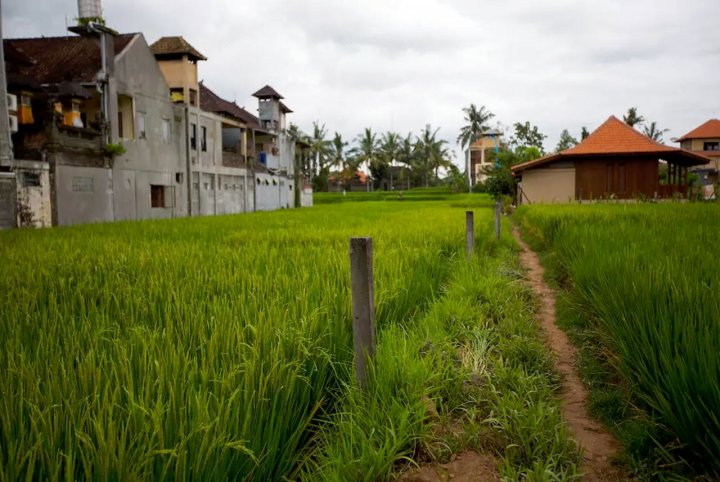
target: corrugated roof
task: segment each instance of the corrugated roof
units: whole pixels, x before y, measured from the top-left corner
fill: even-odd
[[[284,97],[282,96],[269,85],[265,85],[265,86],[253,94],[251,94],[255,97],[260,98],[268,98],[283,99]]]
[[[585,139],[574,147],[511,167],[514,172],[519,172],[530,168],[537,167],[559,160],[570,160],[584,156],[615,155],[638,155],[657,154],[659,158],[676,161],[685,165],[699,165],[707,162],[707,158],[692,152],[673,147],[663,145],[642,134],[614,116],[611,116]]]
[[[96,74],[100,70],[101,58],[100,46],[96,39],[75,36],[51,37],[12,39],[4,39],[4,48],[9,50],[20,51],[28,61],[21,65],[13,66],[16,72],[40,84],[57,84],[64,81],[84,82],[85,83],[94,82]],[[117,35],[114,39],[115,55],[120,54],[138,33]]]
[[[247,124],[251,128],[259,128],[259,119],[235,103],[221,98],[200,81],[200,108],[206,111],[225,114],[235,118]]]
[[[677,140],[676,142],[691,139],[714,138],[720,138],[720,119],[711,119],[694,129]]]
[[[207,60],[207,58],[186,41],[182,36],[170,36],[166,37],[162,37],[155,42],[149,47],[155,56],[160,58],[187,55],[189,59],[194,61],[203,60]]]

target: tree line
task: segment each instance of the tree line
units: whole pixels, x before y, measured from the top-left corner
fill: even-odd
[[[379,133],[368,127],[350,141],[346,141],[338,131],[331,139],[324,124],[314,121],[311,134],[305,134],[297,125],[290,123],[287,132],[289,139],[294,142],[302,141],[309,145],[309,155],[300,156],[299,168],[306,179],[312,179],[313,187],[315,191],[327,191],[330,181],[346,186],[350,185],[356,178],[356,173],[361,169],[369,172],[374,189],[396,185],[415,187],[436,185],[440,182],[439,173],[440,169],[457,169],[452,162],[453,154],[445,140],[438,138],[439,127],[434,129],[429,124],[417,134],[409,133],[405,136],[393,131]]]

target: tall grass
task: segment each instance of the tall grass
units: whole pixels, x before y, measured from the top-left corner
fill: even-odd
[[[526,229],[553,251],[560,279],[573,293],[578,306],[595,325],[599,335],[612,354],[610,359],[622,375],[632,393],[651,418],[675,438],[681,447],[674,453],[699,473],[720,475],[720,308],[720,278],[715,260],[720,212],[718,205],[662,205],[548,206],[523,207],[517,213]]]
[[[295,472],[314,431],[309,426],[318,413],[331,407],[339,386],[351,379],[351,327],[347,242],[350,235],[375,236],[377,317],[380,328],[413,317],[428,307],[448,271],[446,259],[459,249],[463,231],[462,213],[446,207],[415,204],[390,206],[379,205],[370,210],[345,207],[227,217],[90,226],[45,231],[1,233],[0,248],[0,380],[0,479],[67,479],[225,480],[229,477],[276,481]]]

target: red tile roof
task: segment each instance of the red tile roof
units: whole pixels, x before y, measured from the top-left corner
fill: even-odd
[[[570,160],[583,156],[616,155],[640,155],[654,154],[667,160],[674,160],[685,165],[700,165],[707,162],[707,158],[692,152],[664,145],[653,140],[628,125],[614,116],[611,116],[585,139],[574,147],[527,162],[513,166],[512,171],[519,172],[531,168],[541,166],[557,160]]]
[[[87,83],[94,82],[96,74],[100,70],[101,58],[100,46],[95,39],[77,36],[53,37],[14,39],[4,39],[4,45],[7,49],[23,55],[27,61],[24,65],[16,65],[16,72],[40,84],[57,84],[64,81],[70,81]],[[114,40],[115,54],[121,53],[137,34],[132,33],[116,36]]]
[[[651,139],[614,116],[610,116],[607,120],[580,143],[562,152],[564,155],[575,154],[640,153],[669,152],[676,148],[661,144]]]
[[[684,140],[691,139],[714,138],[720,138],[720,119],[710,119],[698,127],[676,140],[676,142],[680,142]]]
[[[255,128],[259,127],[259,119],[235,103],[221,98],[207,87],[200,81],[200,106],[204,111],[219,113],[228,115],[246,123],[251,128]]]

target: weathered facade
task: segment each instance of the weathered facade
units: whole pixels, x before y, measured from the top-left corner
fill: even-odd
[[[12,138],[16,158],[0,168],[0,221],[6,226],[42,226],[138,219],[155,219],[202,215],[229,214],[300,206],[300,196],[295,194],[294,146],[285,135],[285,114],[291,111],[279,100],[283,98],[268,86],[258,92],[260,119],[214,94],[198,82],[197,61],[206,59],[181,37],[162,38],[150,48],[142,34],[117,35],[104,27],[73,27],[79,36],[4,40],[8,58],[8,89],[18,101],[10,113],[18,122]]]
[[[518,202],[527,204],[538,203],[560,203],[579,200],[651,198],[664,198],[678,195],[685,196],[688,190],[688,171],[690,167],[705,164],[706,158],[685,150],[663,145],[652,140],[613,116],[611,116],[582,142],[572,148],[512,167],[513,172],[518,180]],[[661,162],[668,165],[669,175],[666,183],[660,184],[659,167]]]

